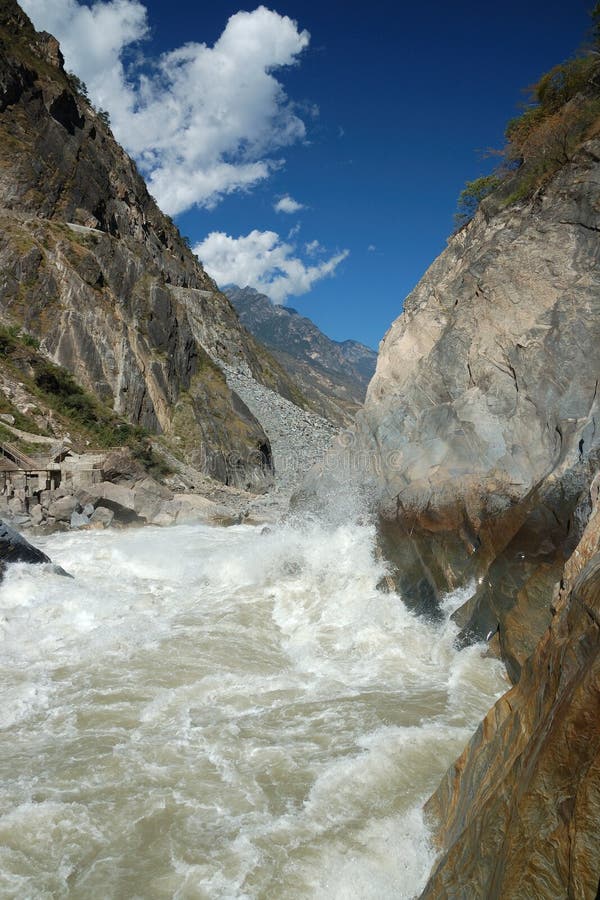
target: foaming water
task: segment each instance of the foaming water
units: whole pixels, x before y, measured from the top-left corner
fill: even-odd
[[[376,590],[385,569],[375,558],[373,528],[353,525],[326,528],[313,523],[304,527],[283,527],[266,534],[247,526],[224,529],[197,526],[117,532],[70,533],[45,539],[43,549],[77,577],[68,581],[42,567],[12,566],[0,590],[0,777],[0,897],[89,898],[329,898],[355,900],[413,897],[424,883],[433,858],[420,808],[489,706],[505,688],[501,664],[482,658],[481,646],[456,652],[452,623],[431,624],[409,613],[398,596]],[[447,598],[447,615],[460,597]]]

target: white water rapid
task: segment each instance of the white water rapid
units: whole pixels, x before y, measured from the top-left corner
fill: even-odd
[[[506,687],[501,664],[483,658],[481,645],[457,652],[453,647],[454,626],[448,621],[436,626],[409,613],[398,596],[376,590],[384,569],[374,556],[374,530],[368,526],[275,527],[268,535],[253,527],[211,528],[204,526],[60,534],[37,543],[76,578],[69,580],[41,567],[14,565],[0,588],[0,897],[108,899],[153,898],[384,900],[415,896],[424,883],[433,859],[420,809],[489,706]]]

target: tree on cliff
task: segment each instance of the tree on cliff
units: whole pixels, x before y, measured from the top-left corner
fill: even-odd
[[[465,187],[460,194],[457,203],[457,211],[454,217],[456,227],[460,228],[471,220],[477,210],[481,201],[496,189],[501,181],[501,177],[497,174],[490,174],[466,183]]]

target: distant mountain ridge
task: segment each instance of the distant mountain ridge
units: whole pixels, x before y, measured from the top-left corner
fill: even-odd
[[[331,420],[343,424],[349,423],[354,413],[363,403],[368,385],[375,371],[377,356],[376,352],[356,341],[350,340],[340,342],[330,339],[311,320],[292,308],[274,305],[267,296],[250,287],[241,288],[235,285],[228,285],[222,289],[236,310],[243,325],[272,352],[310,401],[312,407]]]

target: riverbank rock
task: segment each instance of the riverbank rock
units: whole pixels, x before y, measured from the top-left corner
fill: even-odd
[[[591,488],[595,507],[581,541],[565,567],[559,590],[547,592],[547,601],[554,613],[552,623],[524,668],[518,685],[502,698],[488,714],[467,747],[426,807],[435,824],[442,856],[422,896],[426,898],[459,897],[496,897],[511,900],[526,897],[596,898],[600,874],[600,508],[598,501],[599,477]]]
[[[44,563],[51,563],[50,558],[40,550],[31,544],[15,529],[0,519],[0,565],[3,567],[5,563],[12,562],[24,562],[37,564]]]
[[[406,301],[404,310],[382,341],[376,373],[354,430],[347,434],[307,483],[305,494],[326,508],[353,482],[366,493],[381,518],[381,549],[394,566],[396,583],[410,605],[434,615],[439,595],[473,579],[480,587],[467,608],[458,614],[465,640],[493,635],[514,679],[551,618],[545,586],[556,579],[582,533],[581,509],[600,453],[600,239],[600,140],[586,142],[533,200],[506,206],[491,196],[470,223],[454,237]]]

